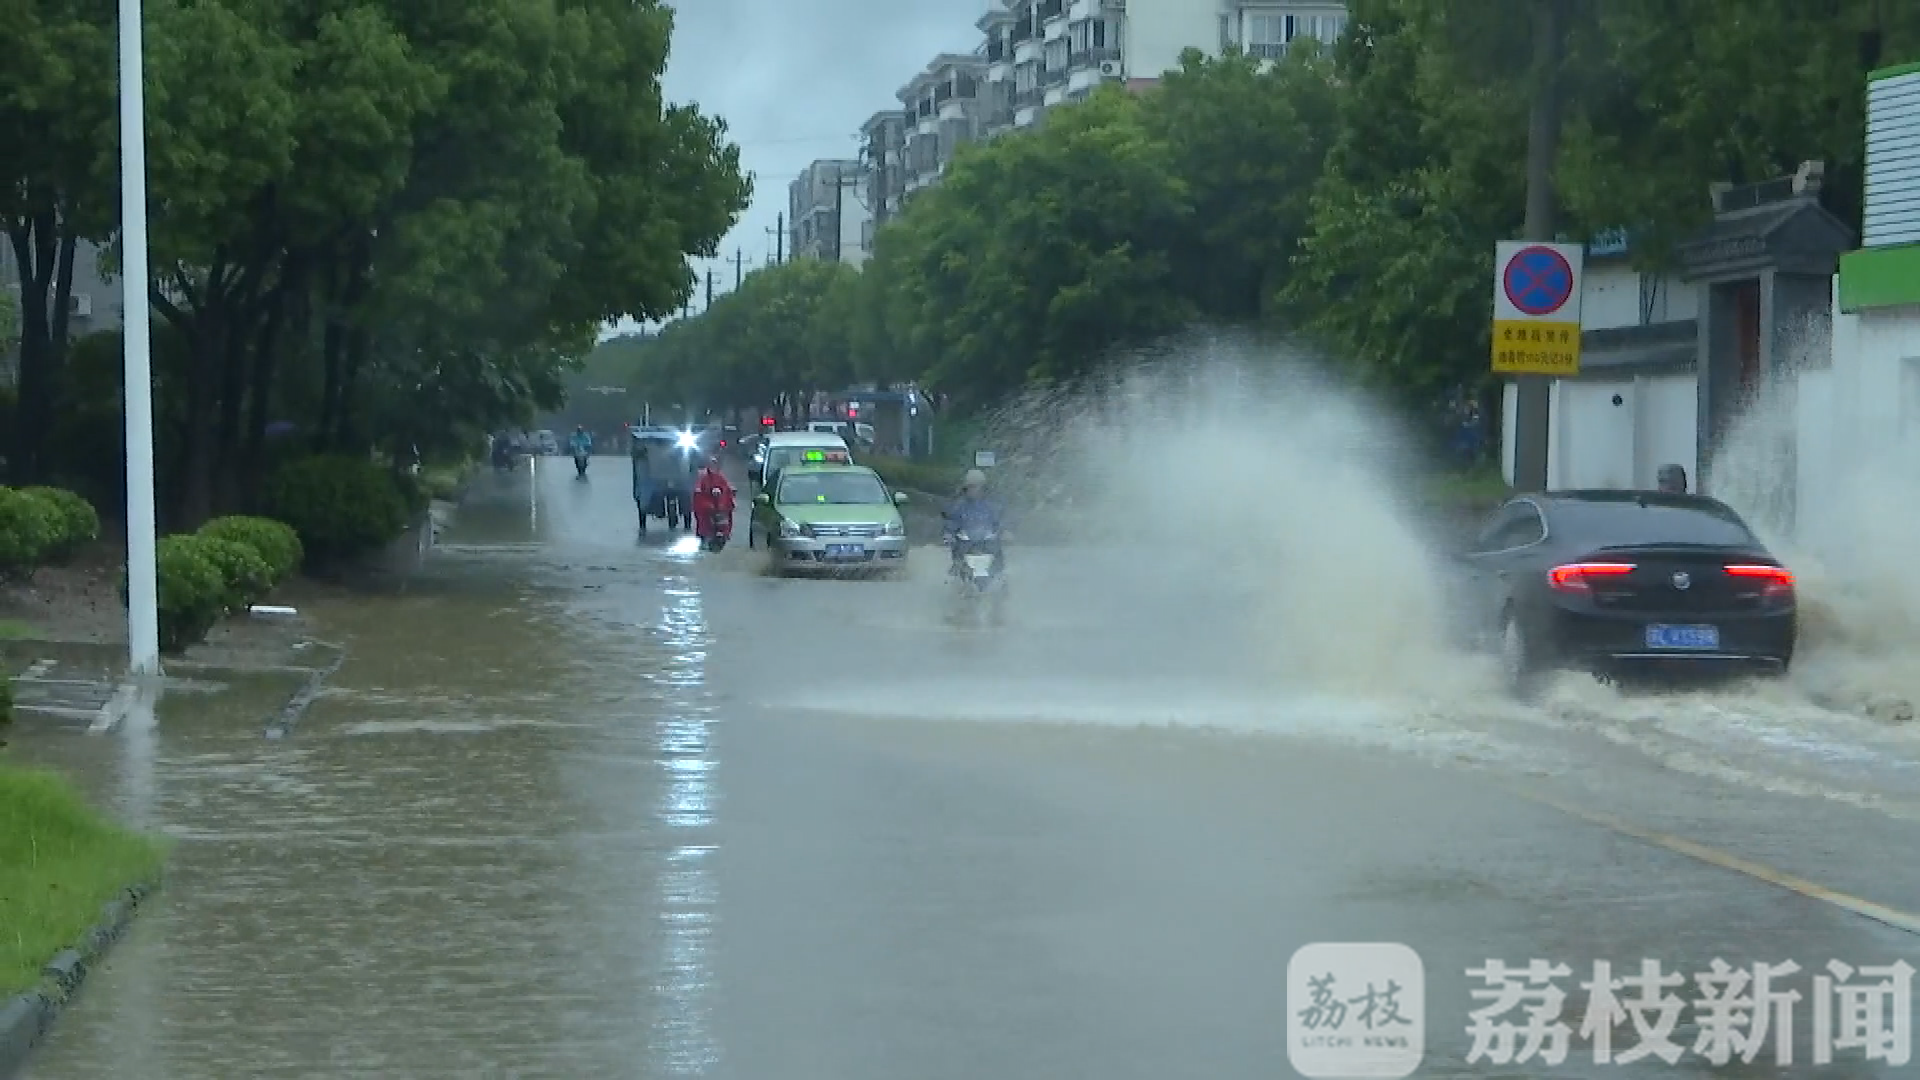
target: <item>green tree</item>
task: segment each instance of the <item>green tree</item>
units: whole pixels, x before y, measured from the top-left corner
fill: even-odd
[[[1240,321],[1261,315],[1291,269],[1291,258],[1308,230],[1311,193],[1336,128],[1338,102],[1330,61],[1309,42],[1292,48],[1281,61],[1265,65],[1236,51],[1213,60],[1192,49],[1142,102],[1142,124],[1152,137],[1167,146],[1174,168],[1190,192],[1193,228],[1182,233],[1173,251],[1173,268],[1181,291],[1201,314]]]
[[[6,60],[0,67],[0,225],[20,273],[18,304],[19,381],[16,413],[9,417],[7,455],[15,483],[26,484],[45,479],[47,433],[59,399],[69,330],[68,308],[77,243],[104,235],[113,187],[101,181],[101,138],[112,131],[114,115],[113,7],[99,0],[0,0],[0,25],[7,28]]]
[[[1180,327],[1193,312],[1177,285],[1172,254],[1191,219],[1190,195],[1168,148],[1143,123],[1139,99],[1109,86],[1078,107],[1061,110],[1036,132],[1007,136],[960,153],[937,187],[921,195],[903,214],[900,250],[887,258],[901,294],[892,324],[916,323],[925,329],[908,347],[923,360],[927,383],[967,404],[992,403],[1032,380],[1066,380],[1088,372],[1113,349]]]

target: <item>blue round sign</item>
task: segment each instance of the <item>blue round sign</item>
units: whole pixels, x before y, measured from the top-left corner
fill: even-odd
[[[1574,276],[1570,264],[1560,253],[1550,247],[1534,246],[1519,250],[1510,258],[1502,274],[1503,290],[1510,303],[1523,314],[1536,317],[1552,314],[1565,305],[1572,295]]]

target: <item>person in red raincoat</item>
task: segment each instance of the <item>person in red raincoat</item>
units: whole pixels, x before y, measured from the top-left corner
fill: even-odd
[[[695,479],[691,503],[697,537],[703,540],[712,539],[715,512],[723,508],[731,509],[735,499],[735,490],[723,473],[718,455],[710,457]],[[712,493],[717,487],[722,493],[717,497]]]

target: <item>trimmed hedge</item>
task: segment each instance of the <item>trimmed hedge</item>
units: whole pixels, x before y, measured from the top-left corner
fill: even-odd
[[[229,584],[223,574],[219,554],[209,545],[225,543],[190,534],[180,534],[162,538],[157,545],[158,614],[160,647],[165,651],[175,653],[204,640],[208,632],[226,612]]]
[[[264,598],[276,583],[270,566],[256,548],[244,542],[196,533],[195,539],[203,556],[219,569],[224,587],[223,614],[244,613],[255,603]]]
[[[18,577],[30,575],[44,560],[61,536],[62,524],[57,512],[47,500],[10,488],[0,487],[0,576]]]
[[[409,495],[391,471],[369,460],[345,455],[321,455],[290,461],[271,474],[264,497],[269,515],[295,528],[309,564],[345,560],[380,549],[404,533],[409,513]]]
[[[305,556],[299,536],[291,525],[268,518],[236,515],[213,519],[198,529],[198,535],[245,545],[258,554],[267,566],[270,586],[277,586],[290,578],[300,567]]]
[[[70,490],[42,486],[23,489],[21,493],[42,500],[48,509],[56,525],[55,534],[44,557],[47,562],[60,562],[70,558],[84,546],[98,540],[100,532],[100,520],[95,508],[86,498]]]
[[[90,502],[73,492],[48,486],[23,489],[0,488],[0,576],[27,576],[40,566],[67,561],[84,546],[99,538],[99,518]]]
[[[895,489],[944,496],[954,494],[967,470],[964,466],[913,461],[904,459],[872,455],[861,455],[856,460],[860,464],[874,469],[888,486]]]
[[[301,544],[288,525],[265,518],[234,516],[210,520],[199,532],[162,537],[157,550],[160,637],[162,649],[173,654],[200,642],[223,616],[245,612],[293,574],[301,562]],[[120,589],[123,604],[127,602],[127,581],[123,572]]]

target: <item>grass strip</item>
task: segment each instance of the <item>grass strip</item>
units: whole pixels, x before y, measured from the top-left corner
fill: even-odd
[[[79,942],[100,918],[102,906],[130,885],[154,880],[165,856],[162,842],[123,828],[89,805],[69,781],[49,770],[0,765],[0,999],[31,989],[39,982],[43,966],[58,952]]]

